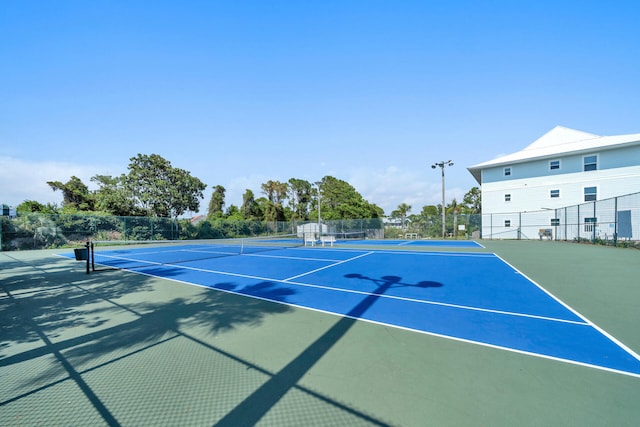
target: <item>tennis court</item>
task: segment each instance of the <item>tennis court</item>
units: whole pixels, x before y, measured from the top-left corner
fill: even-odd
[[[21,291],[5,276],[3,304],[11,310],[20,302],[40,301],[23,327],[30,339],[8,339],[0,348],[0,372],[13,381],[0,402],[5,414],[22,414],[21,405],[53,388],[75,384],[98,424],[126,425],[148,420],[153,425],[301,425],[404,425],[488,423],[492,425],[591,422],[595,425],[614,420],[621,426],[640,415],[636,402],[640,392],[639,340],[634,332],[629,298],[639,293],[629,282],[638,277],[637,253],[616,251],[616,278],[603,271],[572,272],[572,278],[552,266],[561,256],[585,260],[585,249],[593,268],[600,265],[601,248],[529,242],[415,241],[340,242],[332,247],[305,247],[284,241],[264,247],[198,244],[100,248],[94,252],[97,273],[83,276],[81,263],[70,260],[72,253],[59,251],[38,262],[56,264],[55,272],[68,280],[53,288],[21,282]],[[35,365],[45,372],[22,383],[6,369]],[[181,391],[165,391],[176,399],[169,407],[153,390],[160,385]],[[37,307],[54,308],[53,296],[63,300],[61,313],[41,313]],[[123,395],[139,392],[139,410],[132,409]],[[28,272],[34,268],[28,262],[12,260],[11,268]],[[41,365],[48,358],[54,359],[59,370]],[[608,293],[596,281],[608,276]],[[47,278],[44,267],[28,273]],[[170,376],[174,385],[164,384],[163,372]],[[9,328],[10,338],[21,336],[20,332]],[[128,387],[106,378],[108,372]],[[33,390],[15,394],[15,387]],[[179,340],[191,350],[180,350]],[[73,302],[78,297],[82,310]]]
[[[287,239],[277,239],[275,243],[282,246],[258,247],[236,256],[237,245],[206,244],[184,245],[179,243],[161,246],[100,251],[96,257],[97,264],[133,270],[138,273],[266,300],[440,336],[472,342],[622,373],[640,377],[640,360],[639,356],[494,254],[457,252],[402,252],[329,248],[286,247]],[[474,241],[389,241],[381,240],[366,243],[373,246],[481,247]]]

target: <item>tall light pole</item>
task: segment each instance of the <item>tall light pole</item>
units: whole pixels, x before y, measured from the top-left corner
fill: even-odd
[[[432,165],[432,169],[436,169],[436,167],[441,167],[442,185],[442,237],[444,240],[446,231],[445,228],[445,171],[444,173],[445,166],[453,166],[454,163],[450,160],[446,161],[437,162]]]

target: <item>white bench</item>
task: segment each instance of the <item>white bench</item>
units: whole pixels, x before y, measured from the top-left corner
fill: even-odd
[[[336,241],[335,236],[321,236],[320,238],[322,246],[325,246],[325,243],[328,243],[331,247]]]
[[[311,246],[315,246],[316,241],[315,234],[316,233],[305,233],[304,236],[304,244],[306,247],[309,242]]]

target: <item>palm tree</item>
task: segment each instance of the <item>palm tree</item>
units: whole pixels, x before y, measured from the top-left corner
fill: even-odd
[[[394,212],[394,216],[398,216],[402,219],[401,220],[402,231],[404,235],[405,230],[407,213],[411,211],[411,206],[405,203],[401,203]]]

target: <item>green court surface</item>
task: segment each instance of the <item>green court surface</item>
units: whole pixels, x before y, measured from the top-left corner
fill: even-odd
[[[86,275],[84,263],[55,256],[68,250],[0,252],[0,426],[84,425],[163,426],[263,425],[267,426],[338,425],[449,426],[472,425],[510,426],[517,425],[633,426],[640,420],[640,378],[407,330],[117,270]],[[544,241],[482,241],[478,252],[493,252],[637,354],[640,350],[640,254],[637,250]]]

